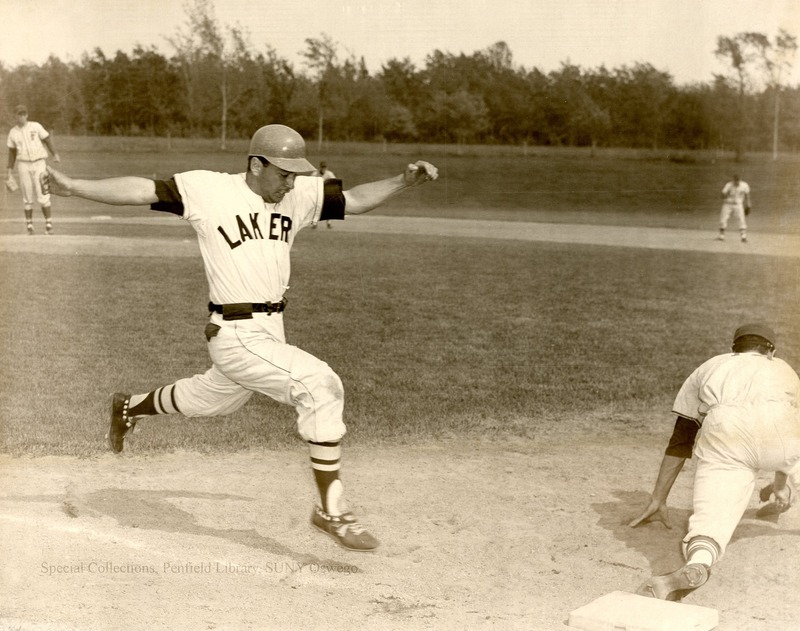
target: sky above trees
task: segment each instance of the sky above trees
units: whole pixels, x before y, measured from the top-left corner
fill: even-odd
[[[375,73],[388,59],[408,57],[419,66],[432,51],[470,54],[500,41],[507,42],[517,64],[547,72],[558,69],[563,62],[589,67],[630,65],[641,61],[671,74],[677,84],[708,80],[726,68],[714,55],[717,35],[750,31],[774,34],[781,27],[793,31],[800,22],[800,0],[592,0],[520,2],[516,0],[371,0],[367,2],[313,2],[287,3],[277,10],[272,2],[255,11],[253,3],[216,1],[215,13],[220,22],[247,30],[256,48],[272,47],[280,56],[300,66],[306,39],[326,32],[344,50],[364,59],[369,71]],[[39,64],[52,54],[65,61],[78,61],[83,53],[99,48],[110,57],[119,49],[129,54],[138,43],[145,47],[154,46],[166,54],[171,52],[166,40],[186,23],[184,0],[3,0],[4,37],[0,39],[0,61],[12,67],[27,60]],[[800,84],[800,68],[794,67],[789,83]]]

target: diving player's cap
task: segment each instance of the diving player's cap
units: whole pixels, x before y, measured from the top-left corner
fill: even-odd
[[[292,173],[312,173],[316,168],[306,159],[305,143],[301,135],[293,129],[287,126],[278,124],[272,124],[260,128],[252,136],[248,155],[262,157],[279,168]]]
[[[734,342],[740,338],[746,336],[757,336],[763,338],[773,346],[775,346],[776,338],[777,337],[774,331],[767,325],[759,323],[748,323],[750,324],[745,324],[736,329],[733,339]]]

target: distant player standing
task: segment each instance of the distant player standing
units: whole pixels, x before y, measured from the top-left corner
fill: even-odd
[[[309,445],[312,468],[321,500],[312,513],[312,524],[350,550],[373,550],[379,543],[346,508],[340,476],[341,440],[346,430],[343,420],[344,394],[341,379],[327,364],[308,353],[286,343],[283,319],[290,272],[290,251],[298,230],[318,222],[370,211],[396,193],[439,177],[435,166],[421,160],[409,165],[401,175],[343,190],[341,180],[308,177],[315,169],[305,158],[305,142],[295,130],[282,125],[266,125],[252,135],[245,173],[233,174],[204,171],[183,172],[166,181],[132,177],[85,180],[72,179],[48,168],[53,192],[118,205],[150,205],[151,209],[175,214],[187,221],[196,231],[208,283],[210,318],[205,330],[212,366],[208,371],[136,396],[120,393],[113,395],[108,442],[114,452],[122,451],[126,434],[142,416],[178,413],[188,417],[228,415],[241,407],[256,391],[297,410],[297,431]]]
[[[738,221],[741,241],[747,243],[747,232],[746,215],[750,209],[750,188],[748,184],[740,179],[739,175],[734,175],[732,181],[727,182],[723,188],[721,194],[723,202],[720,214],[720,226],[717,240],[725,240],[725,232],[731,215],[734,215]]]
[[[312,174],[317,177],[321,177],[323,180],[336,179],[336,175],[327,167],[327,163],[325,161],[321,161],[318,169]],[[330,220],[326,222],[328,229],[332,228],[332,224]],[[312,227],[316,228],[316,225]]]
[[[34,202],[39,203],[44,216],[46,233],[51,234],[53,229],[52,224],[50,195],[48,191],[43,189],[42,178],[46,171],[46,161],[49,149],[55,162],[60,162],[60,158],[54,147],[49,132],[37,122],[28,121],[28,110],[23,104],[15,108],[16,124],[11,129],[7,137],[8,157],[8,176],[12,176],[16,164],[21,189],[28,234],[34,234],[32,215]]]
[[[733,335],[732,352],[713,357],[702,364],[684,382],[672,406],[677,418],[671,439],[665,451],[650,501],[643,513],[628,525],[634,527],[649,521],[660,521],[669,527],[665,502],[677,477],[693,450],[697,461],[693,494],[693,513],[682,545],[687,564],[669,574],[652,577],[639,588],[640,594],[667,600],[678,600],[707,581],[713,564],[722,556],[751,498],[759,470],[775,471],[774,481],[762,491],[762,502],[775,497],[770,509],[773,514],[787,510],[792,502],[792,487],[788,478],[800,461],[800,377],[786,362],[775,357],[775,333],[766,325],[754,323],[740,326]]]

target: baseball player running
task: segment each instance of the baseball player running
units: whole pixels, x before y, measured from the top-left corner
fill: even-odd
[[[296,408],[298,434],[308,442],[312,467],[320,499],[312,514],[311,523],[348,550],[373,551],[379,544],[347,508],[339,475],[342,453],[341,442],[346,430],[343,420],[344,393],[341,379],[326,363],[285,341],[283,317],[290,274],[290,251],[298,230],[322,221],[368,212],[396,193],[439,177],[436,167],[423,160],[409,165],[401,175],[343,190],[341,180],[307,177],[315,168],[306,160],[304,140],[294,129],[281,125],[267,125],[257,130],[251,138],[246,173],[233,174],[203,171],[182,172],[167,180],[123,177],[89,181],[74,179],[48,168],[53,193],[66,196],[72,195],[113,205],[149,205],[153,210],[172,213],[189,222],[196,232],[209,288],[209,322],[204,330],[212,365],[206,372],[139,394],[114,393],[107,442],[114,452],[122,452],[126,433],[144,416],[179,413],[187,417],[227,415],[238,409],[256,392]]]
[[[740,238],[743,243],[747,242],[747,234],[746,213],[749,213],[750,207],[750,188],[748,184],[740,179],[739,175],[734,175],[732,181],[727,182],[723,188],[721,193],[723,200],[720,216],[720,224],[719,233],[717,237],[718,240],[725,240],[725,232],[731,215],[734,215],[738,221],[740,233]]]
[[[792,502],[792,489],[787,478],[792,469],[800,460],[800,377],[785,361],[774,357],[776,336],[773,330],[764,324],[754,323],[741,326],[734,332],[732,352],[713,357],[702,364],[684,382],[675,400],[673,410],[677,415],[674,431],[665,451],[650,502],[641,515],[629,523],[633,527],[651,521],[659,521],[670,528],[666,507],[666,500],[675,480],[693,449],[697,460],[693,494],[693,511],[683,545],[686,564],[669,574],[653,577],[642,585],[636,593],[666,600],[678,600],[707,581],[713,564],[722,556],[750,500],[758,470],[775,471],[774,482],[762,491],[762,502],[773,498],[772,513],[786,511]]]
[[[51,212],[50,194],[43,186],[42,179],[45,173],[48,148],[55,162],[60,162],[60,158],[54,147],[50,133],[38,122],[28,121],[28,109],[23,105],[19,105],[15,110],[17,123],[11,129],[7,137],[8,157],[8,180],[13,182],[13,170],[16,165],[21,187],[28,235],[34,235],[32,214],[34,201],[40,204],[45,221],[46,234],[51,234],[53,230]]]

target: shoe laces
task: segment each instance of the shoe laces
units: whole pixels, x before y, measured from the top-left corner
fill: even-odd
[[[350,532],[355,535],[359,535],[363,534],[366,530],[366,528],[358,522],[343,522],[346,528],[349,528]]]
[[[356,518],[350,513],[343,513],[342,515],[336,516],[330,516],[334,522],[338,522],[336,526],[335,526],[342,536],[348,532],[348,530],[355,535],[360,535],[366,532],[366,528],[356,520]]]

